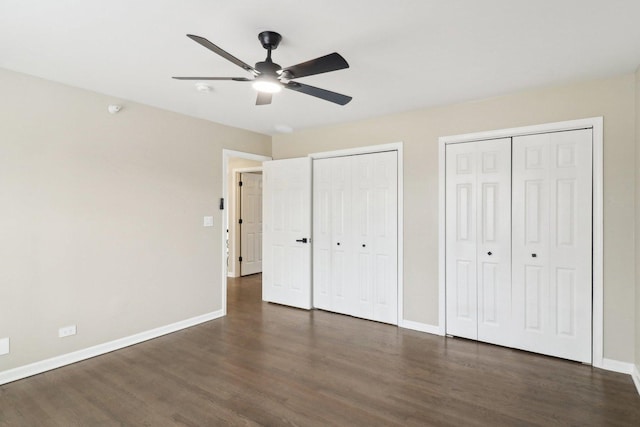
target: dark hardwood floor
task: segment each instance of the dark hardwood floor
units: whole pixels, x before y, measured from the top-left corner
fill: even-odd
[[[452,425],[517,425],[603,425],[640,426],[640,399],[630,377],[552,358],[459,339],[444,338],[320,311],[309,312],[261,302],[260,275],[228,281],[228,316],[128,348],[16,382],[0,386],[0,426],[141,426],[294,425],[305,426]]]

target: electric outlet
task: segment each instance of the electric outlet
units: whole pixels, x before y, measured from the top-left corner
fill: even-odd
[[[77,331],[76,329],[76,325],[72,325],[64,327],[63,327],[59,329],[59,337],[61,338],[69,336],[75,335]]]
[[[0,355],[5,355],[10,353],[10,339],[11,338],[8,337],[0,339]]]

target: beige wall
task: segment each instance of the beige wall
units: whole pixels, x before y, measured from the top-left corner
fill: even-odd
[[[634,174],[634,76],[630,74],[605,80],[541,89],[475,102],[410,112],[347,124],[277,136],[273,138],[273,159],[303,156],[309,153],[401,141],[404,145],[404,319],[434,325],[438,325],[438,137],[442,136],[514,127],[599,116],[604,116],[604,212],[605,220],[604,253],[605,357],[631,363],[634,356],[634,340],[630,333],[634,328]]]
[[[11,337],[11,355],[0,356],[0,371],[87,347],[220,309],[222,217],[217,205],[221,192],[222,148],[271,156],[272,138],[128,102],[121,113],[111,116],[105,111],[112,98],[0,69],[0,261],[0,337]],[[405,319],[434,325],[438,324],[438,136],[442,136],[604,115],[605,201],[605,357],[630,362],[640,365],[640,312],[640,272],[636,275],[633,262],[640,258],[635,252],[634,219],[634,185],[640,186],[634,167],[640,164],[640,135],[633,133],[640,120],[635,106],[639,73],[598,81],[536,90],[482,101],[410,112],[375,119],[273,137],[273,158],[289,158],[316,152],[400,141],[404,141],[404,229]],[[78,335],[59,340],[57,328],[71,324],[78,325]],[[202,228],[202,216],[214,215],[214,228]],[[632,154],[638,146],[638,162]]]
[[[129,102],[118,115],[107,114],[107,104],[117,101],[106,96],[0,69],[0,337],[11,337],[11,354],[0,357],[0,371],[116,339],[221,309],[221,258],[222,216],[217,204],[222,192],[222,148],[270,155],[272,138]],[[76,323],[78,334],[64,339],[57,338],[58,327]],[[203,228],[204,215],[214,215],[215,227]]]
[[[229,271],[233,273],[232,277],[240,277],[240,264],[238,260],[240,247],[240,228],[238,222],[240,211],[239,189],[236,183],[236,175],[238,174],[233,172],[234,169],[255,167],[260,167],[262,162],[240,158],[230,158],[228,164],[228,176],[227,180],[228,186],[228,195],[229,203],[228,207],[229,223]]]

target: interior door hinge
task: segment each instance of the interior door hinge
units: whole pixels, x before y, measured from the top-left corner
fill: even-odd
[[[242,260],[242,256],[241,257],[240,255],[239,260],[241,263],[243,259]]]
[[[241,181],[239,181],[238,184],[241,188],[243,186],[243,182]]]
[[[243,220],[241,219],[240,218],[238,222],[240,223],[238,224],[241,224],[243,223]]]

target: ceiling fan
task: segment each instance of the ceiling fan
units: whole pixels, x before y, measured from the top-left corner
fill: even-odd
[[[210,50],[252,74],[254,79],[242,77],[172,77],[179,80],[225,80],[245,82],[253,81],[253,86],[258,92],[256,105],[266,105],[271,103],[273,93],[280,92],[284,88],[310,95],[341,105],[345,105],[351,101],[352,97],[312,86],[303,84],[293,80],[299,78],[349,68],[348,62],[338,53],[333,53],[295,65],[284,68],[272,61],[271,54],[278,46],[283,37],[274,31],[264,31],[259,34],[258,38],[263,46],[267,51],[267,58],[261,62],[257,62],[254,68],[220,48],[205,38],[195,35],[187,34],[188,37]]]

